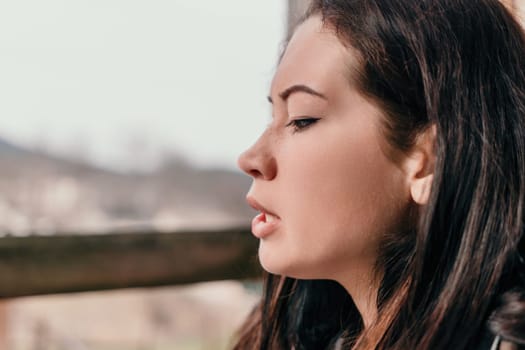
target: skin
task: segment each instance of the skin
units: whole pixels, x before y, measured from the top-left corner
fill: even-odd
[[[248,196],[279,217],[275,231],[260,239],[259,256],[263,268],[272,273],[303,279],[332,279],[343,285],[353,298],[367,326],[373,321],[377,312],[376,300],[378,275],[375,266],[381,239],[385,234],[400,230],[402,220],[411,201],[410,177],[404,166],[391,160],[384,151],[386,142],[381,132],[382,111],[359,93],[349,79],[349,66],[358,65],[353,51],[343,46],[331,30],[324,28],[319,17],[313,16],[298,27],[287,47],[273,79],[270,95],[273,112],[271,123],[257,141],[239,157],[238,166],[254,179]],[[298,84],[316,92],[296,90],[283,97],[283,92]],[[295,125],[289,123],[304,118],[320,118],[316,121],[307,120]]]

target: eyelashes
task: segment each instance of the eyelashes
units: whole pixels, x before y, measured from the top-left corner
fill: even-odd
[[[295,119],[286,124],[286,127],[291,127],[294,133],[302,131],[308,128],[317,122],[321,118],[312,118],[308,117],[310,118],[305,118]]]

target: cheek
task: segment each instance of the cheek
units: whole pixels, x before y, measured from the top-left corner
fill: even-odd
[[[361,259],[375,256],[378,241],[382,235],[400,214],[402,200],[400,194],[402,179],[397,168],[384,155],[378,145],[376,134],[360,126],[360,132],[352,134],[343,128],[328,128],[322,132],[317,132],[315,142],[305,136],[294,141],[293,146],[284,149],[282,167],[282,184],[287,184],[286,188],[281,188],[279,199],[284,204],[285,238],[289,249],[312,260],[312,264],[320,265],[320,260],[336,262],[342,259],[347,263],[352,259]]]
[[[295,143],[296,149],[291,149],[285,155],[287,159],[282,174],[288,178],[284,180],[290,187],[288,191],[290,200],[294,202],[290,209],[295,208],[295,214],[307,212],[311,214],[320,213],[314,217],[327,224],[324,219],[342,218],[351,219],[355,224],[375,216],[385,202],[391,202],[398,188],[399,170],[384,155],[379,146],[377,137],[373,131],[362,126],[354,128],[361,132],[351,133],[344,129],[333,128],[317,133],[318,137],[316,143],[305,138]]]

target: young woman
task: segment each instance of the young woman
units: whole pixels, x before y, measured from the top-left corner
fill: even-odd
[[[267,273],[263,298],[242,329],[235,349],[459,349],[512,349],[525,344],[525,295],[523,234],[525,215],[525,37],[518,23],[498,0],[314,0],[302,23],[296,29],[280,61],[270,91],[273,114],[271,122],[257,142],[239,158],[239,166],[254,179],[247,197],[249,204],[261,212],[252,222],[252,233],[260,239],[259,259]]]

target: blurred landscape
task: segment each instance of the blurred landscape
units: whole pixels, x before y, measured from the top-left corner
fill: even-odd
[[[197,169],[181,158],[168,158],[157,168],[149,172],[121,173],[100,168],[78,161],[68,160],[47,154],[27,150],[0,139],[0,233],[19,236],[34,234],[97,232],[130,228],[151,227],[158,230],[171,230],[185,228],[215,228],[249,224],[252,212],[243,200],[250,186],[250,178],[238,172],[220,169]]]
[[[225,281],[164,288],[123,290],[107,292],[97,292],[24,298],[11,301],[5,306],[7,314],[6,349],[13,350],[169,350],[177,349],[186,350],[224,349],[231,348],[233,336],[236,330],[258,299],[258,294],[235,281]]]
[[[132,1],[124,0],[83,2],[54,0],[47,2],[29,0],[25,2],[3,2],[0,6],[0,64],[2,101],[0,108],[0,237],[43,238],[33,236],[71,235],[191,230],[199,229],[213,231],[235,227],[248,227],[253,213],[244,201],[251,179],[233,169],[235,156],[254,140],[264,126],[269,107],[265,98],[287,22],[285,18],[287,2],[279,0],[251,3],[240,0],[215,1]],[[169,287],[131,289],[23,297],[0,302],[0,350],[166,350],[229,349],[235,331],[259,298],[260,284],[256,281],[219,281]],[[34,270],[41,271],[36,260]],[[44,276],[52,282],[54,276]]]
[[[132,232],[144,227],[168,231],[186,228],[214,228],[247,225],[253,213],[245,203],[244,198],[251,180],[238,172],[218,169],[198,169],[180,158],[170,158],[151,172],[121,173],[95,167],[91,165],[25,149],[0,139],[0,234],[14,236],[119,232]],[[231,281],[224,281],[171,287],[94,292],[19,298],[4,302],[0,309],[5,324],[4,347],[10,350],[102,350],[227,349],[231,344],[233,334],[258,299],[258,285]]]

